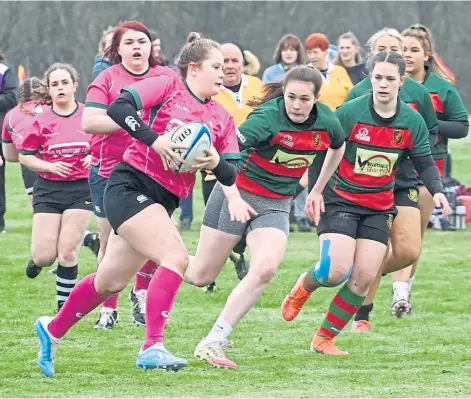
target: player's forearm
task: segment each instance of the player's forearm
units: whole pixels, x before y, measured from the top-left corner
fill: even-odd
[[[134,100],[132,96],[129,92],[123,92],[108,108],[107,113],[110,118],[133,137],[150,147],[160,136],[144,123],[137,113],[137,108]]]
[[[2,143],[2,149],[5,160],[9,162],[19,162],[19,152],[16,147],[13,143]]]
[[[437,193],[442,193],[444,190],[442,182],[439,173],[439,171],[431,155],[420,157],[411,157],[414,166],[421,177],[428,191],[433,195]]]
[[[19,157],[19,161],[28,168],[36,172],[50,172],[51,167],[51,163],[40,159],[35,155],[29,155],[21,154],[21,152],[20,151]]]
[[[344,154],[345,150],[345,143],[340,148],[336,149],[329,148],[327,152],[325,160],[318,178],[313,188],[317,192],[322,193],[325,187],[335,171],[338,167]]]
[[[466,137],[468,133],[469,125],[467,122],[461,121],[443,121],[439,120],[438,122],[439,130],[439,134],[452,139],[457,139]]]
[[[121,129],[121,127],[116,123],[107,115],[86,115],[84,111],[84,115],[82,121],[82,128],[86,133],[96,135],[107,134],[111,134]]]

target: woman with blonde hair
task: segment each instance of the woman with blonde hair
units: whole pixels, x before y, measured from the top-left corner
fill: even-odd
[[[343,67],[347,72],[351,80],[354,85],[364,79],[368,74],[365,63],[362,56],[361,51],[360,43],[356,36],[352,32],[348,32],[341,35],[338,39],[338,53],[333,62],[333,64]]]

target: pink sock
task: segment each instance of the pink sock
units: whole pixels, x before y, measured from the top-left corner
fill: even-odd
[[[156,263],[152,261],[147,261],[144,265],[139,271],[136,275],[135,280],[134,291],[143,290],[141,289],[147,290],[154,274],[158,267],[159,267]]]
[[[156,343],[163,342],[165,326],[167,322],[168,316],[172,308],[178,291],[183,279],[179,274],[169,269],[164,266],[160,266],[154,275],[149,286],[146,304],[146,322],[145,341],[142,349],[145,350]]]
[[[56,338],[62,338],[68,331],[75,324],[86,315],[98,306],[104,301],[105,297],[100,295],[96,290],[94,286],[94,280],[97,273],[92,273],[81,280],[71,292],[69,297],[62,307],[58,314],[55,316],[49,325],[48,329],[52,336]]]
[[[119,293],[118,293],[109,297],[104,301],[102,306],[104,307],[111,308],[115,310],[117,310],[118,306]]]

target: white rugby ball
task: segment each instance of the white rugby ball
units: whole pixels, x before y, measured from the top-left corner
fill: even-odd
[[[189,147],[187,149],[181,150],[177,149],[175,150],[186,162],[182,164],[179,164],[177,168],[171,166],[172,170],[180,172],[189,172],[192,165],[196,164],[196,158],[202,157],[206,156],[205,149],[209,149],[211,146],[211,133],[208,127],[204,123],[198,122],[191,122],[181,126],[172,134],[171,141],[176,144],[182,144]]]

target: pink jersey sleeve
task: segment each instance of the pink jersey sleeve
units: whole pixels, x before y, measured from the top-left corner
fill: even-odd
[[[99,74],[95,79],[89,86],[87,90],[87,94],[86,98],[85,107],[106,109],[112,102],[109,95],[110,91],[110,80],[109,73],[104,72]]]
[[[225,119],[225,125],[221,133],[221,137],[218,137],[214,144],[215,148],[221,156],[227,160],[236,160],[240,159],[239,147],[237,137],[237,128],[232,117]]]
[[[42,145],[42,137],[40,133],[41,130],[40,123],[35,119],[32,125],[30,131],[25,134],[25,137],[20,146],[20,153],[23,155],[34,155],[38,153]]]
[[[14,142],[12,140],[11,134],[8,127],[9,127],[9,122],[11,114],[11,111],[9,111],[5,116],[3,122],[1,139],[3,143],[10,143]]]
[[[125,90],[129,92],[133,97],[136,103],[138,110],[151,108],[165,101],[175,90],[177,86],[177,80],[174,78],[166,76],[158,76],[145,79],[123,88]]]

